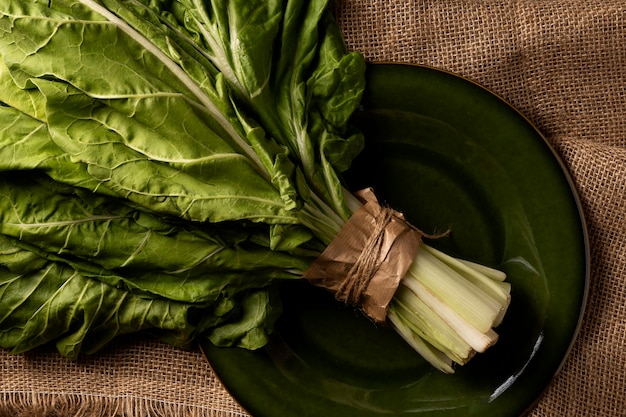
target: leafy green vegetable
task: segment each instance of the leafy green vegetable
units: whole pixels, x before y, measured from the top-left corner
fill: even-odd
[[[339,215],[323,201],[339,201],[342,190],[334,169],[346,169],[351,155],[343,155],[341,147],[357,153],[361,137],[353,132],[343,137],[350,114],[360,100],[364,63],[359,54],[348,53],[323,1],[313,1],[304,8],[300,2],[245,1],[202,4],[105,0],[54,0],[49,7],[46,1],[12,3],[0,5],[0,171],[1,234],[7,248],[18,252],[2,258],[6,277],[2,285],[3,345],[19,352],[56,339],[63,354],[74,357],[82,350],[89,353],[101,345],[84,347],[121,333],[148,328],[165,329],[168,340],[181,346],[203,331],[217,343],[254,348],[264,345],[280,306],[269,283],[276,279],[296,279],[334,234],[349,211],[342,206]],[[208,14],[222,22],[210,28],[213,36],[222,35],[219,48],[206,48],[192,30],[199,21],[208,22]],[[304,171],[293,157],[295,133],[311,161]],[[203,13],[188,29],[177,22],[175,14]],[[353,84],[342,83],[344,58],[352,62]],[[18,314],[5,299],[16,296],[21,317],[15,325],[9,324]],[[125,310],[124,303],[110,304],[119,298],[146,305]],[[105,338],[100,332],[110,320],[121,321]],[[174,321],[150,319],[168,314],[168,310],[180,309]],[[33,258],[32,269],[18,272],[25,256]],[[330,106],[343,101],[354,103],[336,114]],[[22,280],[32,284],[32,291],[15,290]],[[55,315],[37,313],[46,303],[56,311]],[[91,298],[76,297],[82,285]],[[99,295],[103,317],[92,302]],[[333,84],[323,80],[335,72]],[[94,313],[77,313],[93,307]],[[239,82],[244,90],[231,87]]]
[[[283,11],[283,1],[251,2],[245,0],[229,1],[174,0],[159,2],[156,10],[168,17],[171,24],[203,48],[237,93],[252,106],[258,119],[271,136],[285,146],[297,157],[309,182],[325,200],[333,202],[333,209],[347,218],[350,214],[343,202],[343,192],[334,171],[347,169],[351,161],[361,150],[363,142],[360,134],[348,131],[348,120],[360,102],[360,91],[364,88],[363,61],[360,55],[347,53],[338,27],[326,11],[326,1],[289,2]],[[241,18],[243,9],[247,19]],[[282,25],[273,24],[282,20]]]
[[[39,257],[32,251],[20,248],[21,244],[1,235],[0,242],[2,267],[0,267],[0,294],[2,305],[0,316],[0,345],[13,348],[14,352],[23,352],[55,339],[57,348],[64,355],[75,359],[80,352],[87,353],[96,351],[117,335],[149,328],[159,328],[166,340],[179,344],[189,341],[194,328],[187,319],[193,307],[188,304],[173,302],[155,298],[146,298],[107,285],[100,281],[86,277],[65,263],[50,261]]]
[[[247,138],[243,127],[231,113],[229,122],[220,111],[233,113],[218,84],[212,85],[207,81],[198,86],[167,56],[156,49],[152,55],[136,45],[146,39],[137,34],[124,36],[117,24],[81,20],[93,16],[90,8],[82,15],[76,12],[84,8],[74,7],[74,21],[66,17],[50,18],[41,26],[42,19],[32,15],[19,15],[8,18],[14,25],[3,37],[7,42],[4,59],[9,69],[18,68],[12,75],[18,87],[37,90],[43,96],[47,128],[54,143],[73,160],[85,164],[88,175],[118,194],[138,203],[169,214],[182,215],[187,219],[220,221],[261,216],[268,221],[295,222],[294,216],[285,211],[281,193],[264,176],[277,176],[272,171],[258,175],[263,168],[255,165],[258,156],[244,143],[247,155],[238,152],[237,147]],[[116,47],[102,49],[101,44],[108,39]],[[110,62],[105,73],[100,70],[103,61]],[[225,103],[218,111],[214,102]],[[251,193],[236,193],[243,189]],[[62,47],[64,54],[57,54]]]
[[[95,351],[117,335],[150,329],[172,344],[184,346],[199,337],[208,337],[216,344],[254,349],[265,345],[281,308],[273,281],[300,278],[361,204],[344,188],[339,177],[363,147],[363,134],[351,127],[350,118],[359,105],[365,85],[365,61],[360,54],[348,51],[324,0],[35,0],[0,4],[0,346],[20,352],[54,341],[60,353],[72,358]],[[499,323],[508,305],[508,288],[494,270],[454,260],[425,246],[390,306],[389,320],[405,339],[433,365],[446,372],[496,341],[492,328]]]
[[[233,283],[238,281],[237,290],[266,286],[273,278],[296,278],[309,264],[306,258],[271,250],[265,245],[254,244],[254,240],[262,242],[263,236],[255,236],[256,230],[224,228],[219,225],[198,225],[193,228],[131,207],[118,200],[96,195],[88,191],[65,186],[43,178],[28,178],[27,174],[16,176],[3,173],[0,177],[0,233],[38,248],[47,256],[55,260],[63,260],[85,274],[96,276],[110,285],[150,296],[156,296],[189,303],[204,303],[213,301]],[[19,205],[34,207],[45,207],[51,211],[31,210],[14,210]]]

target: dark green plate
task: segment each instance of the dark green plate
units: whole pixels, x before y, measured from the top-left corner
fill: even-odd
[[[351,188],[372,186],[383,201],[404,213],[412,223],[428,233],[452,230],[449,236],[429,243],[455,255],[503,269],[512,284],[512,305],[499,331],[500,342],[451,376],[434,371],[389,328],[375,326],[353,310],[335,303],[330,296],[302,282],[285,283],[282,288],[286,305],[273,341],[264,349],[254,352],[233,348],[217,348],[209,344],[201,346],[210,364],[231,394],[255,417],[486,416],[519,417],[531,407],[559,369],[577,333],[588,286],[588,244],[580,204],[564,166],[535,128],[518,112],[484,88],[452,74],[425,67],[393,64],[370,65],[366,96],[356,120],[366,134],[366,149],[345,177]]]

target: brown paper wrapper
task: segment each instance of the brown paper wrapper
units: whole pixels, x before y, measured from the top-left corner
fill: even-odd
[[[316,286],[324,288],[335,294],[336,300],[361,308],[374,322],[381,323],[385,321],[390,302],[413,260],[421,240],[422,234],[405,220],[403,214],[390,208],[384,207],[379,203],[371,188],[367,188],[354,194],[364,203],[350,218],[335,238],[304,274],[304,278]]]

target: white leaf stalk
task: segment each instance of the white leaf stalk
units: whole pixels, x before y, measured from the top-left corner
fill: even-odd
[[[456,365],[465,365],[475,354],[484,352],[498,341],[498,335],[493,329],[501,324],[511,302],[511,285],[505,281],[506,275],[501,271],[476,263],[452,257],[422,242],[412,263],[392,300],[387,317],[390,324],[407,343],[435,368],[445,373],[454,373]],[[353,213],[361,204],[352,196],[346,196],[346,200]]]
[[[464,365],[476,352],[483,352],[497,341],[498,336],[493,330],[502,320],[510,301],[510,287],[501,272],[466,261],[461,261],[446,255],[422,243],[419,248],[415,260],[403,280],[390,306],[388,320],[403,338],[433,366],[448,374],[454,372],[454,364]],[[265,179],[271,180],[271,176],[252,147],[234,128],[207,95],[178,64],[125,21],[94,0],[78,0],[84,5],[99,13],[160,60],[188,89],[199,106],[216,120]],[[305,204],[298,220],[325,242],[330,242],[345,223],[341,215],[332,211],[341,206],[341,202],[327,202],[312,192],[312,200]],[[223,55],[210,56],[237,91],[242,92],[242,86]],[[346,190],[344,194],[346,204],[352,212],[356,211],[362,204]],[[211,31],[199,25],[214,51],[222,51]],[[302,160],[305,172],[312,167],[312,161],[305,159],[310,153],[302,151],[299,156]],[[298,149],[303,150],[309,146],[304,135],[298,137]]]
[[[477,353],[482,353],[497,342],[499,336],[494,330],[502,321],[510,303],[510,284],[501,282],[502,272],[480,265],[458,260],[422,243],[419,248],[415,259],[392,301],[388,316],[389,321],[399,334],[419,353],[436,368],[446,373],[453,373],[455,365],[464,365]]]

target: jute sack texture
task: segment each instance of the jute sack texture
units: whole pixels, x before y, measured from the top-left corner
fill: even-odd
[[[333,6],[350,48],[361,51],[369,61],[417,63],[453,71],[487,87],[517,107],[537,126],[567,165],[580,195],[589,228],[592,270],[588,303],[579,337],[563,367],[536,406],[530,412],[530,416],[603,417],[626,417],[626,28],[626,1],[528,1],[455,1],[337,0]],[[36,352],[15,356],[0,352],[0,417],[11,416],[153,416],[248,416],[224,390],[198,351],[184,352],[143,337],[132,337],[116,342],[97,355],[71,363],[52,352]]]

